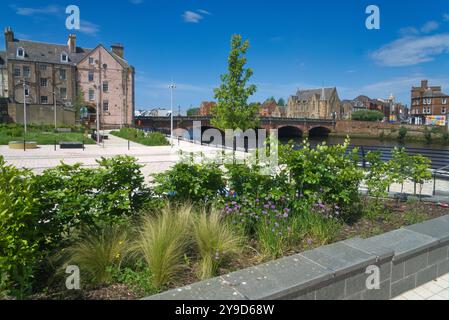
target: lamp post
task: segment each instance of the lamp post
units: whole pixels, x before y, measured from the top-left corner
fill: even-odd
[[[57,128],[57,112],[56,108],[57,110],[56,97],[56,92],[52,92],[53,96],[54,110],[54,127],[56,131]]]
[[[170,135],[171,145],[173,148],[173,132],[174,126],[173,109],[173,92],[175,88],[176,90],[176,85],[172,82],[169,87],[170,88],[171,106],[171,126]]]
[[[100,102],[99,104],[100,95],[98,91],[100,90],[99,87],[97,91],[96,104],[96,138],[98,146],[100,143],[100,123],[99,106]]]
[[[26,96],[27,98],[26,89],[26,81],[23,81],[23,111],[24,129],[24,133],[26,136],[27,132],[27,120],[26,103]]]

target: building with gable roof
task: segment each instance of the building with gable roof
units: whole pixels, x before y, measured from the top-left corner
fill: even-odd
[[[75,101],[79,93],[83,93],[85,105],[92,115],[96,113],[97,100],[99,104],[100,123],[103,128],[110,128],[133,124],[134,116],[134,80],[135,70],[124,58],[124,48],[120,45],[113,45],[109,51],[102,44],[93,49],[84,48],[77,46],[76,35],[69,35],[67,44],[57,44],[15,39],[13,30],[9,27],[5,29],[5,46],[6,50],[0,57],[5,56],[8,94],[10,115],[12,121],[20,122],[24,116],[19,115],[19,106],[14,109],[14,105],[22,105],[25,99],[30,108],[31,120],[40,123],[49,123],[48,111],[53,111],[52,107],[55,103],[60,110],[74,110]],[[25,91],[23,87],[24,81],[26,85]],[[80,120],[73,117],[73,121]]]
[[[340,111],[341,103],[337,90],[334,86],[333,88],[312,89],[306,90],[298,90],[296,95],[290,96],[287,104],[286,115],[289,118],[327,119],[340,119]]]

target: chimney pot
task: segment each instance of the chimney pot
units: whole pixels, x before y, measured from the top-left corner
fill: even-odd
[[[69,34],[68,41],[68,45],[70,53],[76,53],[76,35],[74,34]]]
[[[422,80],[421,83],[421,87],[427,89],[428,87],[428,80]]]

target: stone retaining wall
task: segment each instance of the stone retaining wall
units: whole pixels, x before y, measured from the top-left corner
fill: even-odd
[[[298,300],[385,300],[393,298],[433,280],[449,272],[449,215],[436,219],[367,239],[354,238],[257,266],[146,298],[148,300],[268,300],[273,299]],[[366,273],[369,266],[378,266],[380,271],[380,290],[368,290],[366,286],[367,279],[373,275]]]

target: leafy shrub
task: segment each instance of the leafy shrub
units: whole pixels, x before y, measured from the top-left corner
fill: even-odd
[[[6,291],[22,299],[31,290],[33,270],[38,259],[40,242],[37,227],[39,221],[37,207],[38,199],[34,196],[32,180],[33,176],[31,172],[6,165],[4,159],[0,155],[0,285],[0,291]]]
[[[324,143],[312,149],[306,140],[303,148],[296,150],[292,144],[281,147],[280,160],[282,164],[286,165],[285,169],[290,176],[296,192],[298,196],[303,197],[313,202],[319,199],[332,207],[338,206],[345,213],[351,205],[359,200],[359,186],[363,178],[363,172],[358,166],[358,149],[349,150],[349,139],[342,145],[328,146]]]
[[[426,142],[429,144],[432,142],[432,131],[428,129],[430,128],[426,127],[425,128],[425,132],[424,134]]]
[[[113,279],[113,282],[118,283],[124,284],[130,288],[136,293],[141,296],[145,296],[152,295],[157,293],[157,291],[152,284],[151,280],[152,276],[151,272],[142,260],[137,260],[132,267],[110,268],[109,271]]]
[[[114,226],[107,226],[99,231],[97,229],[89,231],[81,236],[78,241],[67,249],[69,256],[68,264],[77,265],[82,273],[88,274],[92,282],[98,284],[109,284],[112,279],[110,268],[120,268],[122,262],[127,256],[129,241],[128,235],[122,227]]]
[[[283,171],[273,175],[269,175],[261,173],[261,167],[257,165],[252,166],[245,164],[226,164],[225,167],[227,171],[227,175],[228,179],[227,183],[230,190],[238,197],[255,199],[258,198],[264,198],[268,196],[271,196],[279,198],[285,195],[289,188],[287,176],[285,175]]]
[[[384,119],[384,115],[382,112],[374,110],[360,110],[352,113],[352,120],[359,121],[370,121],[372,122],[381,121]]]
[[[398,137],[399,141],[404,141],[408,133],[408,129],[404,126],[401,126],[399,130]]]
[[[187,205],[179,207],[170,207],[168,206],[155,216],[148,216],[144,218],[140,231],[140,235],[135,246],[135,250],[142,256],[152,275],[151,282],[155,288],[160,289],[171,281],[173,281],[178,273],[182,271],[184,265],[183,261],[183,257],[191,241],[190,236],[192,213],[192,207]]]
[[[156,175],[154,180],[157,185],[155,188],[155,192],[160,195],[166,196],[175,201],[191,201],[195,203],[211,201],[224,192],[225,184],[223,177],[223,173],[217,164],[211,163],[194,164],[179,162],[168,171]]]
[[[109,159],[98,160],[99,168],[89,169],[81,168],[80,164],[72,165],[63,164],[55,168],[47,170],[41,175],[35,177],[34,186],[36,194],[40,200],[37,206],[45,223],[42,225],[43,235],[50,246],[62,245],[63,240],[69,238],[70,234],[77,228],[84,225],[95,226],[100,226],[105,223],[118,222],[137,213],[144,205],[149,191],[144,185],[144,180],[140,170],[141,166],[137,164],[134,158],[121,156]]]
[[[243,242],[242,237],[238,235],[224,219],[222,219],[218,211],[213,211],[209,214],[205,211],[203,211],[195,222],[194,227],[194,232],[197,249],[200,257],[198,275],[200,279],[206,279],[215,276],[220,266],[229,259],[239,253]]]

